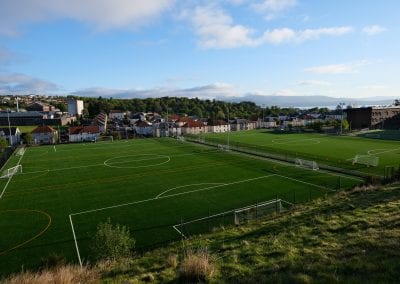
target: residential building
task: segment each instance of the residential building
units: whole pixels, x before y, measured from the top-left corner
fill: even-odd
[[[233,131],[238,131],[255,129],[257,125],[257,122],[249,121],[246,119],[235,119],[230,121],[230,129]]]
[[[52,144],[56,143],[58,136],[58,131],[49,126],[38,126],[38,127],[34,129],[31,133],[32,137],[32,143],[37,144]]]
[[[82,100],[75,100],[71,99],[67,101],[68,107],[68,113],[73,116],[80,115],[82,115],[84,107],[84,104]]]
[[[208,127],[200,121],[195,121],[190,119],[181,127],[183,136],[184,135],[187,134],[198,134],[207,133],[208,131]]]
[[[98,126],[100,130],[101,133],[105,133],[107,129],[107,125],[108,115],[103,112],[102,112],[96,116],[93,120],[91,124],[91,125]]]
[[[123,120],[125,117],[127,113],[125,111],[117,110],[111,110],[109,113],[109,119],[112,120]]]
[[[9,127],[2,127],[4,128],[0,128],[0,137],[7,140],[10,146],[11,145],[15,145],[19,143],[20,141],[20,131],[18,127],[13,127],[7,128]],[[10,131],[11,129],[11,133]]]
[[[344,110],[347,116],[348,121],[351,129],[362,129],[366,128],[373,129],[400,129],[400,106],[390,106],[386,107],[373,107],[353,108]]]
[[[54,111],[55,109],[55,107],[51,105],[42,103],[43,102],[34,102],[26,107],[26,110],[29,111],[47,112]]]
[[[140,120],[136,122],[134,126],[136,134],[146,136],[153,136],[153,124],[145,120],[144,121]]]
[[[73,127],[69,127],[69,142],[86,142],[84,141],[91,142],[95,142],[100,136],[100,130],[98,126],[77,126]]]
[[[43,121],[46,117],[47,116],[37,111],[21,112],[9,112],[5,111],[7,112],[0,112],[0,126],[8,126],[9,124],[12,126],[37,125],[42,125]]]
[[[230,128],[230,125],[226,122],[222,120],[213,120],[215,121],[210,121],[207,125],[207,132],[214,133],[219,133],[228,132]]]

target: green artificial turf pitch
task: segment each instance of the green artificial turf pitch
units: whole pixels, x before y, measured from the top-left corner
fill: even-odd
[[[251,131],[230,132],[230,144],[233,148],[238,147],[255,151],[273,153],[295,158],[302,158],[337,167],[383,176],[384,172],[386,166],[392,166],[396,168],[400,166],[400,141],[394,141],[347,136],[337,136],[318,134],[291,134],[275,132],[263,130],[251,130]],[[367,167],[366,165],[352,164],[352,159],[357,155],[370,155],[379,157],[379,165],[376,167]],[[227,144],[227,133],[221,133],[217,134],[208,134],[204,136],[206,142],[211,142],[223,144]]]
[[[0,180],[0,259],[0,275],[5,275],[13,271],[38,267],[41,260],[53,254],[65,256],[69,261],[78,262],[77,252],[71,225],[73,225],[80,254],[83,261],[91,260],[89,245],[98,224],[110,218],[111,222],[128,226],[136,242],[137,249],[146,249],[182,238],[172,226],[173,225],[248,205],[273,199],[277,197],[295,203],[307,201],[311,198],[322,197],[339,187],[348,188],[360,182],[356,179],[340,177],[334,174],[298,168],[293,165],[285,165],[216,149],[166,138],[157,139],[130,140],[110,142],[34,147],[27,148],[24,157],[12,156],[3,169],[9,168],[19,163],[22,165],[22,173]]]

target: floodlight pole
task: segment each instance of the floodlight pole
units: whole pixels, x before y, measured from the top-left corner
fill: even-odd
[[[10,119],[9,114],[10,110],[8,108],[7,110],[8,123],[9,129],[9,142],[11,147],[12,145],[12,137],[10,123]]]
[[[343,108],[345,104],[346,103],[343,102],[339,103],[341,110],[341,123],[340,134],[342,137],[343,133]]]
[[[262,108],[263,106],[262,111],[262,117],[261,124],[261,128],[263,128],[264,124],[264,118],[265,104],[262,104]]]
[[[229,112],[229,103],[227,107],[228,113],[228,150],[230,150],[230,127]]]

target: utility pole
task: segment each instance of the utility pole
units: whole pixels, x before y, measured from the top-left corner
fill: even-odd
[[[340,102],[339,104],[341,111],[341,121],[340,134],[342,137],[343,133],[343,115],[344,117],[343,112],[344,114],[343,109],[343,108],[345,105],[345,103],[344,102]]]
[[[228,143],[227,147],[228,145],[228,150],[230,150],[230,126],[229,111],[229,102],[227,106],[228,116]]]
[[[10,122],[10,116],[9,118],[10,111],[8,108],[7,110],[8,123],[9,129],[9,142],[11,147],[12,145],[12,136]]]
[[[263,106],[262,111],[262,123],[261,128],[263,128],[265,119],[264,114],[265,108],[265,104],[262,104],[262,108]]]

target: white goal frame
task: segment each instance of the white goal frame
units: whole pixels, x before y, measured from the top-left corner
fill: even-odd
[[[18,165],[4,170],[3,171],[1,175],[0,178],[9,178],[14,175],[18,173],[22,173],[22,165]]]
[[[269,214],[276,213],[281,213],[287,210],[283,207],[283,203],[290,205],[294,205],[282,199],[276,199],[241,208],[234,210],[234,224],[238,226],[239,225],[246,223],[249,221],[258,219],[258,218]]]
[[[377,167],[379,164],[379,157],[371,155],[357,155],[353,158],[352,163],[353,165],[357,164],[361,164],[363,165]]]
[[[309,160],[299,159],[301,158],[296,158],[295,161],[295,165],[299,167],[309,168],[313,170],[318,170],[319,168],[317,162]]]
[[[219,150],[226,151],[230,151],[229,146],[227,145],[222,144],[218,144],[217,146]]]

